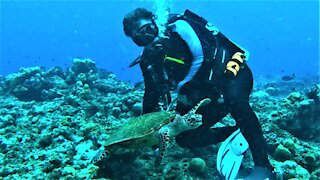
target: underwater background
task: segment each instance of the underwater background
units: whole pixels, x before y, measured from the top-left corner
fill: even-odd
[[[17,1],[1,0],[1,49],[0,74],[5,75],[16,71],[21,67],[39,66],[50,67],[55,66],[69,67],[74,57],[84,57],[94,59],[99,67],[112,71],[122,80],[130,80],[134,82],[142,80],[142,75],[138,68],[128,69],[128,64],[140,54],[142,49],[138,47],[128,38],[123,34],[122,19],[126,13],[138,7],[143,7],[155,11],[155,0],[127,1],[121,1],[97,0],[93,1],[75,0],[66,1],[60,0],[38,1]],[[214,1],[166,0],[171,13],[183,13],[186,8],[202,16],[219,28],[222,33],[249,51],[250,55],[249,65],[255,74],[319,74],[319,0],[267,0],[259,1],[249,0],[245,1],[239,0]]]
[[[216,155],[221,144],[189,150],[180,147],[175,143],[170,144],[170,149],[167,155],[167,173],[163,174],[157,165],[158,153],[151,148],[132,149],[120,148],[122,152],[117,153],[94,165],[91,160],[111,135],[117,136],[117,130],[126,125],[130,118],[141,115],[144,86],[140,83],[142,76],[139,67],[128,68],[129,64],[143,51],[123,34],[122,19],[126,13],[138,7],[144,7],[155,12],[162,12],[167,9],[172,13],[181,13],[188,9],[207,19],[229,38],[250,52],[249,65],[254,73],[255,81],[254,88],[250,97],[250,104],[257,115],[267,142],[270,162],[285,179],[320,179],[320,95],[319,52],[319,0],[273,0],[253,1],[232,0],[218,1],[160,0],[118,1],[96,0],[92,1],[78,0],[50,0],[46,1],[28,0],[0,0],[0,168],[0,179],[217,179],[223,179],[216,169]],[[239,176],[244,177],[253,169],[253,161],[249,150],[242,164]],[[214,126],[217,127],[235,125],[232,116],[227,116]]]

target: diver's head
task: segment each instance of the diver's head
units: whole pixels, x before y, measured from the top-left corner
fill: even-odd
[[[138,8],[131,12],[130,12],[126,15],[125,16],[123,20],[123,24],[125,35],[131,37],[134,42],[139,46],[145,46],[153,42],[154,40],[158,35],[158,28],[154,20],[154,15],[149,11],[143,8]]]

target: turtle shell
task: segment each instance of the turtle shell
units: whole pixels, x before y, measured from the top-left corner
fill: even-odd
[[[104,144],[105,147],[117,144],[118,145],[126,147],[128,146],[135,147],[139,147],[156,145],[159,141],[159,137],[157,133],[160,128],[164,125],[168,124],[170,122],[175,118],[175,114],[172,112],[154,112],[146,114],[136,117],[132,118],[126,123],[121,127],[110,134],[109,138],[107,140]]]

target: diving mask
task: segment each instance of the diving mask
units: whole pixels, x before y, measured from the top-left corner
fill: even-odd
[[[157,37],[158,33],[158,29],[154,22],[143,25],[143,26],[136,32],[132,38],[135,43],[139,46],[145,46],[153,42],[156,37]]]

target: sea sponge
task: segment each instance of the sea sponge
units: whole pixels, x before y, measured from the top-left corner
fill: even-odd
[[[202,173],[206,171],[207,170],[207,166],[205,161],[203,159],[199,158],[192,158],[190,161],[189,169],[193,171],[198,173]]]
[[[289,160],[291,157],[291,153],[289,149],[285,147],[281,144],[279,144],[274,153],[274,158],[277,160],[282,161]]]
[[[45,135],[40,137],[38,141],[39,147],[40,147],[44,148],[49,146],[52,142],[53,139],[51,138],[53,138],[51,134],[47,134]]]
[[[296,145],[295,143],[292,139],[288,138],[290,139],[285,139],[283,143],[284,146],[290,150],[290,152],[292,152],[296,151],[297,147],[297,143]]]
[[[319,164],[320,166],[319,160],[320,156],[319,149],[311,149],[307,147],[304,147],[302,151],[299,152],[299,156],[296,157],[295,160],[310,172],[312,172],[316,170],[317,169],[319,169]]]

